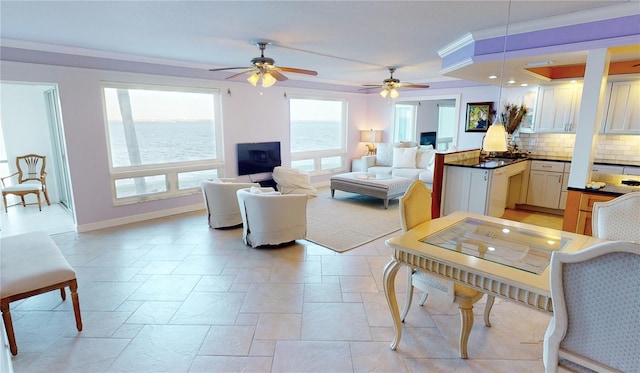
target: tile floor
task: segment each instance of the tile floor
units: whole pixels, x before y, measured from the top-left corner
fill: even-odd
[[[459,320],[457,308],[445,300],[430,297],[424,307],[413,306],[403,326],[403,337],[396,352],[387,348],[393,336],[391,320],[382,288],[382,270],[392,254],[381,239],[342,254],[305,241],[278,248],[252,249],[241,244],[241,229],[209,230],[204,213],[192,213],[110,229],[81,234],[70,232],[52,236],[77,272],[84,331],[76,332],[70,298],[63,302],[56,291],[13,303],[11,307],[19,353],[12,359],[15,372],[448,372],[542,372],[542,339],[550,317],[546,314],[497,299],[491,315],[492,327],[485,327],[482,320],[483,303],[476,307],[476,318],[469,342],[469,360],[459,359],[457,347]],[[403,269],[396,280],[399,302],[403,302],[406,279]]]

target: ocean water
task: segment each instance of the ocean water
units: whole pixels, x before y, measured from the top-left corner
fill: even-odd
[[[216,150],[216,142],[213,124],[209,121],[201,121],[187,122],[178,121],[174,122],[136,122],[135,126],[141,161],[142,165],[202,160],[215,158]],[[293,152],[320,151],[341,148],[344,136],[339,122],[296,121],[291,124],[291,143]],[[124,167],[133,165],[128,152],[124,132],[123,122],[109,122],[109,130],[113,167]],[[289,151],[283,148],[283,152]],[[272,139],[278,141],[283,139]]]
[[[213,124],[209,121],[202,121],[198,122],[136,122],[135,127],[139,148],[141,164],[153,164],[202,160],[215,158],[216,150],[216,142]],[[132,162],[129,155],[125,138],[123,122],[109,122],[109,129],[113,167],[131,166]]]

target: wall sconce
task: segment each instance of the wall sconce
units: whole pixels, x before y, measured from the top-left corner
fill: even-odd
[[[360,142],[367,142],[366,146],[368,150],[367,155],[376,155],[376,150],[375,143],[381,143],[381,137],[382,131],[370,129],[371,130],[360,130]]]

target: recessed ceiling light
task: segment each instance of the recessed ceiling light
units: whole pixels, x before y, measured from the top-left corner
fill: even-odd
[[[529,85],[527,83],[523,83],[519,85],[523,87],[525,87]]]
[[[514,84],[516,81],[512,79],[507,82],[510,84]]]
[[[497,76],[495,75],[491,75],[487,78],[492,79],[497,79]]]
[[[531,62],[525,63],[525,66],[530,67],[534,67],[545,66],[553,64],[555,62],[552,60],[547,60],[545,61],[541,61]]]

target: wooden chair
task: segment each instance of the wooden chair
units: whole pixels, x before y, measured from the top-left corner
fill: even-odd
[[[42,192],[48,205],[50,205],[50,202],[46,185],[46,156],[34,154],[27,154],[27,155],[16,157],[16,172],[6,177],[0,178],[2,185],[2,195],[6,213],[7,211],[7,203],[6,196],[10,194],[16,195],[21,198],[21,204],[26,207],[25,196],[29,194],[36,194],[40,211],[41,209],[41,203],[40,192]],[[17,175],[17,184],[8,185],[5,181]]]
[[[411,305],[414,286],[424,292],[418,304],[422,306],[430,293],[446,297],[458,304],[462,322],[459,341],[460,356],[465,359],[468,357],[467,350],[467,344],[470,331],[473,325],[473,305],[485,294],[476,290],[430,273],[409,267],[408,276],[407,295],[401,317],[403,323]],[[400,198],[400,214],[402,230],[405,232],[426,221],[431,220],[431,192],[421,180],[412,183],[404,196]],[[490,326],[490,312],[495,299],[493,295],[487,295],[487,300],[484,312],[484,321],[486,326]]]
[[[619,240],[632,241],[640,243],[640,192],[634,192],[625,194],[612,200],[604,202],[597,202],[593,204],[592,215],[592,236],[610,240]]]
[[[640,372],[640,298],[637,293],[640,288],[640,244],[621,241],[614,241],[599,244],[575,253],[553,252],[550,263],[549,275],[551,297],[553,306],[553,316],[544,337],[543,348],[543,361],[546,373],[558,371],[558,366],[575,371],[583,371],[612,372]]]

